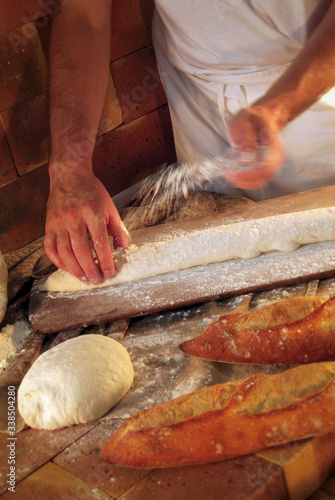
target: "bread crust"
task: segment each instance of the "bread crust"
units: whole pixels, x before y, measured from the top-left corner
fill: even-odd
[[[195,338],[185,342],[179,346],[182,351],[190,355],[215,361],[264,365],[271,364],[301,364],[335,360],[335,297],[328,299],[324,297],[296,297],[276,302],[247,314],[234,313],[220,317],[217,321],[208,326],[202,334]]]
[[[101,451],[102,458],[116,465],[144,468],[171,467],[212,462],[252,453],[268,447],[274,446],[316,435],[335,431],[335,363],[328,362],[300,366],[275,375],[255,375],[243,381],[220,384],[202,389],[154,407],[131,417],[105,444]]]

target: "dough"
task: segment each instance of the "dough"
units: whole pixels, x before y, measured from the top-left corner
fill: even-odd
[[[16,354],[20,348],[24,341],[32,330],[30,323],[23,321],[18,321],[13,324],[5,326],[0,332],[0,376],[6,368],[12,359]]]
[[[96,334],[87,334],[64,342],[42,354],[33,364],[23,379],[18,391],[18,409],[25,422],[31,427],[41,429],[55,429],[91,421],[97,419],[102,416],[122,398],[132,385],[134,376],[133,366],[127,350],[118,342],[108,337]]]
[[[0,250],[0,324],[3,319],[5,315],[7,306],[7,291],[8,273],[7,268],[2,254]]]
[[[293,251],[302,245],[335,239],[335,207],[271,216],[265,218],[220,225],[187,230],[174,230],[171,223],[171,233],[151,240],[147,238],[138,245],[135,240],[127,249],[117,249],[114,253],[114,259],[118,272],[113,278],[106,280],[100,285],[85,284],[67,272],[59,270],[52,274],[39,289],[47,291],[75,291],[120,284],[138,280],[193,267],[240,258],[247,259],[256,257],[262,253],[274,251]]]

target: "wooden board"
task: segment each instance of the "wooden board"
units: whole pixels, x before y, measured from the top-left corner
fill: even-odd
[[[78,292],[40,292],[36,282],[31,293],[29,318],[35,330],[45,333],[49,333],[122,318],[137,316],[211,300],[220,296],[238,295],[246,292],[271,288],[335,275],[335,242],[325,242],[304,246],[293,252],[272,252],[253,259],[240,259],[201,266],[120,285]],[[224,224],[229,225],[278,215],[335,206],[335,186],[319,189],[256,203],[247,207],[242,205],[232,209],[185,221],[181,221],[145,229],[135,235],[136,244],[147,241],[153,241],[164,232],[183,231]]]
[[[267,289],[315,279],[330,277],[335,275],[335,241],[303,246],[294,252],[264,254],[257,258],[246,260],[236,260],[203,266],[116,286],[84,291],[79,294],[74,292],[60,293],[55,292],[41,293],[36,285],[32,289],[30,303],[30,321],[37,332],[49,333],[129,317],[137,316],[212,300],[220,296],[238,295],[248,292]]]

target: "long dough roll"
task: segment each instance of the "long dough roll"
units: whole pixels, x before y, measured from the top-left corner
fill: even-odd
[[[113,278],[106,280],[101,285],[95,285],[84,283],[65,271],[59,270],[49,276],[45,283],[40,285],[40,290],[49,291],[75,291],[121,284],[180,270],[235,259],[251,259],[263,253],[275,251],[294,251],[301,245],[324,241],[335,240],[335,206],[308,211],[287,213],[249,220],[237,217],[230,221],[224,213],[212,214],[212,219],[200,217],[186,221],[179,221],[161,226],[149,228],[132,233],[132,243],[128,248],[115,250],[113,254],[117,272]]]
[[[109,440],[102,448],[101,453],[103,459],[118,465],[145,468],[168,467],[212,462],[252,453],[265,448],[316,435],[335,431],[335,363],[329,362],[302,366],[274,375],[255,375],[243,381],[211,386],[159,405],[131,417]]]
[[[208,326],[202,334],[195,338],[187,341],[180,345],[181,350],[186,353],[198,357],[218,361],[232,363],[246,363],[263,365],[268,364],[300,364],[323,361],[335,361],[335,297],[328,300],[324,297],[296,297],[280,301],[247,314],[234,313],[220,317],[217,321]]]

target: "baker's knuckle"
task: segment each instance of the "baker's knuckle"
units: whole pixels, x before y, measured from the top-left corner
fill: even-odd
[[[62,221],[67,222],[65,223],[71,227],[78,227],[80,221],[80,217],[78,211],[74,209],[68,209],[64,215],[62,219]]]
[[[107,249],[108,242],[109,241],[105,239],[107,238],[101,237],[94,240],[94,248],[97,250],[102,250]]]
[[[86,257],[87,255],[89,258],[90,254],[90,251],[85,247],[83,247],[79,245],[73,245],[72,248],[73,252],[77,259],[82,259]]]
[[[45,251],[48,255],[57,256],[57,248],[56,244],[52,241],[46,239],[44,242],[44,249]]]
[[[82,208],[83,212],[84,213],[88,216],[94,215],[95,216],[99,210],[99,202],[96,200],[87,200],[85,203]]]
[[[62,244],[58,246],[58,253],[63,260],[67,259],[72,256],[72,252],[71,247],[67,245],[62,245]]]

